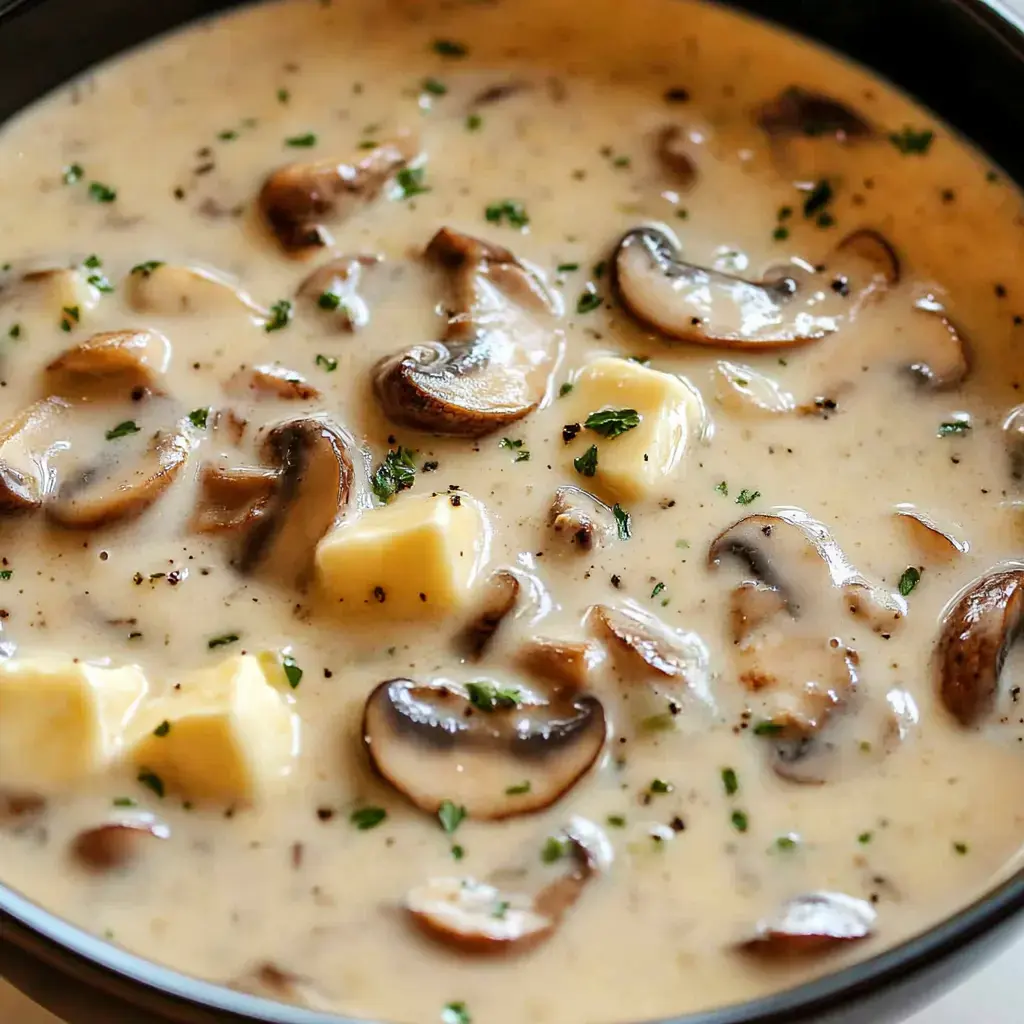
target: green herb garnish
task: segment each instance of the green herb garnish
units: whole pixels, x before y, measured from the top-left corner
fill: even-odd
[[[167,736],[171,730],[171,724],[169,720],[163,720],[153,731],[153,735],[159,738]]]
[[[541,858],[542,862],[548,864],[556,862],[568,854],[570,847],[569,840],[563,836],[549,836],[542,847],[541,852]]]
[[[208,649],[214,649],[237,642],[241,637],[235,633],[226,633],[208,640]]]
[[[938,428],[937,435],[943,437],[957,435],[962,436],[972,429],[969,421],[964,420],[942,422]]]
[[[730,767],[722,768],[721,777],[725,791],[728,796],[733,796],[738,792],[739,788],[738,776],[734,769]]]
[[[91,198],[100,203],[111,203],[115,201],[117,197],[117,191],[99,182],[92,182],[89,186],[88,192]]]
[[[588,288],[581,293],[577,301],[576,309],[578,314],[585,314],[595,310],[601,306],[603,302],[602,296],[595,291],[592,286],[588,286]]]
[[[80,164],[74,163],[64,167],[62,174],[62,179],[65,184],[71,184],[75,183],[81,179],[84,173],[84,169]]]
[[[490,683],[477,681],[466,683],[466,689],[469,702],[480,711],[491,712],[501,709],[517,708],[522,702],[522,694],[520,689],[516,687],[498,687]]]
[[[400,190],[400,198],[407,199],[430,192],[430,187],[424,184],[425,168],[421,167],[405,167],[398,172],[395,179],[397,185]]]
[[[625,408],[621,409],[604,410],[591,413],[585,421],[584,426],[589,429],[607,438],[615,438],[639,425],[641,419],[639,413],[634,409]]]
[[[889,135],[889,141],[904,155],[916,154],[923,155],[928,151],[934,139],[934,131],[930,129],[916,130],[909,126],[905,126],[898,132],[894,132]]]
[[[384,460],[371,477],[371,486],[378,499],[386,505],[398,492],[413,487],[416,469],[413,452],[401,446],[396,449],[389,450]]]
[[[384,808],[376,806],[368,806],[353,810],[349,817],[350,822],[361,832],[375,828],[386,819],[387,813]]]
[[[161,778],[156,773],[144,768],[139,771],[137,777],[137,781],[148,788],[161,799],[165,796],[165,787]]]
[[[598,462],[598,450],[596,445],[591,445],[583,454],[573,460],[574,467],[579,474],[586,477],[593,477],[596,473]]]
[[[529,780],[524,780],[523,782],[507,787],[505,791],[505,795],[524,795],[531,792],[532,785]]]
[[[299,135],[289,137],[285,139],[285,145],[289,147],[298,148],[309,148],[315,146],[317,142],[317,136],[313,133],[309,132]]]
[[[613,507],[613,515],[616,523],[618,538],[623,541],[631,539],[631,516],[629,512],[622,508],[620,504],[616,503]]]
[[[435,53],[443,57],[455,59],[465,57],[468,53],[468,49],[464,43],[448,39],[437,39],[432,43],[432,48]]]
[[[514,228],[523,229],[529,224],[529,217],[522,203],[515,200],[505,199],[488,205],[485,209],[485,217],[488,222],[499,224],[505,222]]]
[[[440,824],[445,833],[450,835],[455,832],[467,813],[465,807],[454,804],[451,800],[444,799],[437,812]]]
[[[733,826],[738,832],[743,833],[747,832],[749,827],[749,821],[748,816],[743,810],[734,810],[731,815],[731,822]]]
[[[292,303],[288,300],[281,299],[277,301],[271,306],[270,315],[264,325],[264,329],[267,333],[283,329],[292,321],[293,311]]]
[[[906,598],[917,586],[921,578],[921,572],[915,567],[907,567],[901,575],[898,585],[899,593]]]
[[[298,665],[294,657],[290,654],[284,654],[282,657],[282,666],[284,674],[291,688],[293,689],[297,688],[303,676],[303,670]]]
[[[154,270],[164,265],[164,261],[150,260],[133,266],[129,272],[133,275],[139,275],[147,279]]]
[[[749,490],[744,487],[736,499],[736,504],[749,505],[762,495],[758,490]]]
[[[208,408],[198,408],[189,413],[189,419],[192,425],[199,429],[205,429],[207,426],[210,409]]]
[[[321,367],[327,372],[334,372],[338,366],[338,358],[326,356],[322,354],[317,354],[315,358],[315,365]]]
[[[108,441],[116,439],[139,432],[141,429],[134,420],[128,420],[120,423],[106,432],[105,437]]]

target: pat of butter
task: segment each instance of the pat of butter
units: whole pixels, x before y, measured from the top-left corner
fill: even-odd
[[[165,792],[196,802],[252,803],[281,785],[292,769],[297,748],[297,720],[286,698],[268,682],[257,656],[239,655],[185,676],[168,695],[150,702],[139,712],[131,729],[131,757],[140,772],[155,774]]]
[[[439,616],[465,605],[487,557],[489,546],[489,527],[483,505],[464,493],[454,492],[423,496],[401,495],[389,505],[368,511],[352,521],[343,522],[320,541],[315,557],[321,592],[343,612],[371,611],[395,618],[425,618]]]
[[[665,496],[667,484],[678,468],[688,447],[700,438],[705,428],[705,411],[698,392],[679,377],[643,366],[630,360],[610,357],[596,360],[583,369],[574,382],[574,388],[559,407],[566,423],[579,423],[581,428],[575,439],[564,447],[568,473],[575,483],[611,501],[630,501]],[[634,410],[641,417],[638,425],[614,437],[607,437],[584,426],[590,414],[609,410]],[[597,447],[597,467],[593,476],[580,475],[572,461],[584,455],[592,445]]]
[[[61,787],[104,770],[120,755],[124,730],[148,689],[146,679],[139,667],[106,668],[55,656],[15,658],[0,662],[0,784],[9,788],[34,790]]]

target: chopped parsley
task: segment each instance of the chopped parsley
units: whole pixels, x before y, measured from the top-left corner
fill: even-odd
[[[153,735],[159,738],[167,736],[171,730],[171,724],[169,720],[163,720],[153,731]]]
[[[430,187],[424,184],[425,169],[421,167],[405,167],[398,171],[395,181],[400,191],[400,198],[405,199],[430,192]]]
[[[439,80],[432,77],[424,78],[421,84],[422,91],[434,96],[442,96],[447,94],[448,90],[447,86]]]
[[[559,860],[568,854],[570,845],[568,839],[563,836],[549,836],[545,841],[541,851],[541,859],[543,863],[550,864]]]
[[[279,103],[286,104],[290,101],[290,91],[284,88],[279,88],[276,93],[276,96]]]
[[[738,776],[734,769],[730,767],[722,768],[721,777],[725,791],[728,796],[733,796],[738,792],[739,788]]]
[[[655,585],[650,595],[652,599],[655,598],[665,590],[665,586],[664,582],[658,581]]]
[[[563,263],[558,265],[556,269],[558,273],[568,273],[578,271],[580,267],[580,263],[573,263]]]
[[[563,382],[559,390],[559,397],[564,397],[573,391],[574,387],[574,384],[570,382]]]
[[[464,57],[468,54],[468,49],[466,45],[458,41],[447,39],[437,39],[432,43],[432,48],[435,53],[446,58],[456,59]]]
[[[971,423],[966,420],[956,420],[941,423],[936,434],[940,437],[943,437],[956,435],[960,436],[964,435],[971,430]]]
[[[390,449],[384,459],[371,478],[371,485],[375,495],[381,502],[387,504],[398,492],[413,487],[416,469],[413,452],[399,445],[398,449]]]
[[[515,228],[524,229],[529,223],[529,217],[522,203],[516,200],[506,199],[489,204],[485,209],[485,219],[489,222],[497,224],[506,223]]]
[[[317,304],[319,308],[330,311],[337,310],[342,302],[342,296],[334,292],[328,291],[321,293],[317,300]]]
[[[189,419],[192,425],[199,429],[204,429],[207,427],[210,410],[207,406],[206,408],[198,408],[189,413]]]
[[[15,323],[8,329],[8,336],[12,339],[17,339],[21,336],[22,328],[20,323]]]
[[[11,579],[13,575],[13,570],[9,569],[0,570],[0,580],[7,581]]]
[[[833,188],[827,179],[821,179],[812,188],[804,201],[803,208],[803,213],[806,218],[811,218],[823,211],[832,200],[834,196]]]
[[[782,851],[789,851],[794,849],[799,845],[800,839],[792,834],[786,834],[778,837],[775,841],[776,848]]]
[[[361,831],[373,829],[383,822],[388,815],[384,808],[376,806],[366,806],[352,811],[349,818],[351,824]]]
[[[466,688],[469,702],[479,710],[486,712],[492,712],[499,709],[517,708],[522,702],[522,694],[520,689],[516,687],[498,687],[486,682],[477,681],[467,683]]]
[[[88,191],[91,198],[100,203],[111,203],[115,201],[117,197],[117,191],[99,182],[90,183]]]
[[[726,481],[722,481],[716,485],[715,490],[719,493],[725,496],[728,496],[728,486]]]
[[[510,903],[507,901],[498,901],[495,906],[491,916],[497,919],[503,919],[505,918],[510,907]]]
[[[466,816],[466,807],[455,805],[451,800],[445,799],[441,803],[437,813],[440,824],[445,833],[450,835],[455,832],[459,825]]]
[[[749,827],[749,821],[748,816],[744,811],[736,809],[732,812],[730,820],[733,826],[738,832],[743,833],[747,832]]]
[[[530,451],[522,448],[524,442],[520,439],[513,439],[505,437],[499,443],[500,447],[516,451],[514,462],[518,462],[530,461]]]
[[[593,285],[588,285],[586,289],[581,293],[577,301],[576,309],[578,314],[585,314],[595,310],[601,306],[603,302],[602,296],[594,289]]]
[[[624,828],[627,822],[625,816],[621,815],[608,815],[606,818],[606,822],[609,826],[619,828]]]
[[[132,808],[137,806],[137,802],[133,799],[129,797],[117,797],[112,802],[114,807],[125,808]]]
[[[235,633],[226,633],[209,639],[207,643],[208,649],[215,649],[220,647],[229,645],[236,642],[240,639],[239,635]]]
[[[80,308],[77,306],[70,306],[62,307],[63,314],[60,325],[61,329],[68,333],[73,329],[73,324],[80,321]]]
[[[322,354],[317,354],[315,358],[315,365],[322,368],[327,372],[333,372],[337,369],[338,363],[338,358],[326,356]]]
[[[301,667],[299,667],[293,655],[285,653],[282,657],[282,666],[284,674],[291,688],[296,689],[301,681],[304,673]]]
[[[64,167],[62,174],[62,179],[65,184],[73,184],[79,181],[82,177],[84,173],[84,169],[80,164],[74,163]]]
[[[767,720],[763,720],[756,723],[753,728],[753,733],[758,736],[768,736],[777,735],[783,731],[784,727],[782,724]]]
[[[788,239],[790,233],[788,228],[780,225],[775,228],[772,236],[774,241],[784,241]]]
[[[239,132],[233,129],[218,131],[217,138],[222,141],[231,141],[236,140],[239,136]]]
[[[874,834],[870,831],[866,831],[861,833],[858,837],[858,843],[862,845],[868,845],[872,840]]]
[[[524,780],[523,782],[507,787],[505,791],[505,794],[510,796],[527,794],[531,792],[532,785],[529,780]]]
[[[630,513],[622,508],[620,504],[616,503],[613,507],[613,515],[616,523],[618,538],[623,541],[631,539],[631,517]]]
[[[927,129],[916,130],[907,124],[898,132],[894,132],[889,135],[889,141],[904,155],[916,154],[923,155],[928,151],[934,139],[934,131]]]
[[[620,409],[603,410],[591,413],[584,422],[585,427],[609,439],[617,437],[639,425],[640,421],[640,414],[634,409],[624,408]]]
[[[953,843],[953,847],[956,853],[962,856],[967,854],[969,849],[968,844],[959,841]]]
[[[298,148],[309,148],[315,146],[317,142],[317,137],[313,132],[308,132],[303,134],[289,137],[285,139],[285,145],[289,147]]]
[[[912,593],[920,581],[921,577],[921,572],[915,567],[907,567],[901,575],[898,585],[899,593],[905,597]]]
[[[288,326],[292,319],[293,313],[292,303],[288,300],[283,299],[277,301],[271,306],[270,315],[264,325],[264,330],[268,333],[282,329]]]
[[[457,861],[463,859],[465,852],[464,847],[459,844],[453,844],[450,849],[452,857]]]
[[[128,420],[120,423],[106,432],[105,437],[108,441],[124,437],[139,432],[141,429],[134,420]]]
[[[749,490],[744,487],[736,499],[736,503],[742,505],[749,505],[762,495],[758,490]]]
[[[133,266],[129,272],[133,275],[138,275],[147,278],[158,268],[164,265],[164,261],[150,260]]]
[[[483,121],[482,117],[479,114],[473,113],[467,116],[465,124],[468,131],[477,131],[482,127]]]
[[[163,782],[159,775],[143,767],[139,772],[137,776],[137,781],[148,788],[161,799],[165,796],[165,787]]]
[[[596,445],[591,445],[583,454],[573,460],[574,467],[579,474],[586,477],[593,477],[596,473],[598,462],[598,450]]]
[[[441,1020],[442,1024],[472,1024],[472,1018],[465,1003],[461,1001],[448,1002],[442,1010]]]
[[[654,778],[649,785],[649,792],[653,794],[666,794],[672,792],[674,788],[670,782],[659,778]]]

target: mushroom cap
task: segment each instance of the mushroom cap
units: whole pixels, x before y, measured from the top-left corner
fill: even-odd
[[[171,345],[167,338],[158,332],[149,329],[102,332],[66,350],[46,367],[46,382],[50,394],[72,399],[139,398],[145,393],[163,393],[162,380],[171,359]]]
[[[977,725],[994,707],[1000,676],[1009,648],[1024,631],[1024,564],[1018,563],[997,567],[971,584],[952,601],[944,616],[937,651],[940,697],[947,710],[964,726]]]
[[[584,640],[567,640],[535,636],[526,641],[517,656],[517,662],[522,670],[537,678],[568,688],[572,692],[581,692],[588,688],[593,672],[603,659],[603,651],[594,644]]]
[[[77,835],[71,846],[72,857],[83,867],[95,873],[128,867],[143,854],[145,846],[154,839],[170,839],[170,829],[151,814],[140,813],[85,830]]]
[[[191,522],[191,528],[198,533],[210,533],[243,529],[249,526],[264,513],[277,484],[278,471],[260,467],[230,467],[213,464],[203,464],[199,476],[200,494]]]
[[[471,701],[470,689],[441,683],[420,684],[408,679],[391,679],[374,688],[365,705],[362,733],[372,767],[420,809],[434,813],[446,799],[464,807],[469,817],[494,821],[545,809],[570,790],[595,763],[604,746],[607,728],[603,707],[597,697],[555,694],[545,701],[519,691],[515,700],[499,700],[487,711]]]
[[[130,272],[124,283],[126,299],[130,307],[138,312],[163,316],[173,316],[193,314],[213,315],[246,312],[253,320],[262,321],[268,317],[268,311],[253,300],[251,296],[234,281],[221,273],[196,266],[157,263],[141,265]]]
[[[745,952],[768,956],[811,955],[824,952],[839,945],[868,938],[873,932],[877,915],[870,903],[841,893],[833,892],[813,892],[795,897],[781,906],[775,914],[757,923],[755,936],[740,944],[740,949]]]
[[[310,300],[323,314],[331,317],[341,330],[354,331],[366,326],[370,320],[370,309],[360,293],[360,286],[365,273],[372,270],[383,262],[383,257],[376,254],[356,254],[338,257],[318,267],[305,278],[297,290],[297,296]],[[335,307],[321,305],[321,299],[325,294],[338,298]]]
[[[58,398],[47,398],[34,403],[0,426],[0,515],[30,511],[39,508],[56,487],[56,475],[49,463],[50,455],[68,445],[60,436],[64,415],[69,408],[66,402]]]
[[[944,305],[931,294],[915,302],[915,309],[922,314],[918,321],[922,337],[915,341],[920,347],[921,357],[904,368],[917,385],[930,391],[945,391],[955,389],[967,379],[972,370],[973,356],[969,341],[954,321],[947,316]]]
[[[291,401],[320,399],[321,392],[296,371],[274,364],[267,364],[240,368],[224,384],[225,393],[235,398],[276,399]]]
[[[848,105],[824,94],[796,86],[789,86],[776,97],[762,104],[755,113],[756,124],[770,136],[780,138],[796,136],[813,137],[831,136],[840,140],[869,138],[876,134],[872,125]]]

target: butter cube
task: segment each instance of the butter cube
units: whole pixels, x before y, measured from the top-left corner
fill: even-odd
[[[0,662],[0,785],[13,789],[43,790],[59,788],[106,769],[120,755],[124,730],[147,690],[146,678],[138,667],[106,668],[51,655],[25,658],[13,658]]]
[[[167,695],[149,702],[138,714],[131,730],[131,758],[141,773],[147,773],[153,787],[195,802],[251,803],[273,790],[291,771],[297,747],[297,721],[286,698],[269,683],[256,656],[238,655],[188,675]]]
[[[316,551],[316,564],[322,593],[344,612],[370,611],[392,618],[428,618],[442,615],[465,605],[488,554],[490,533],[484,506],[466,494],[454,492],[435,495],[401,496],[389,505],[367,511],[352,521],[343,522],[321,540]]]
[[[608,357],[595,360],[583,369],[574,382],[574,388],[558,407],[566,423],[580,423],[581,429],[573,441],[564,446],[568,473],[575,482],[610,501],[632,501],[665,495],[666,486],[684,456],[687,446],[699,439],[705,428],[705,411],[699,393],[684,380],[625,359]],[[601,432],[584,427],[591,414],[614,410],[632,410],[639,414],[640,423],[614,436],[604,436]],[[597,446],[597,464],[593,476],[582,474],[574,466],[574,460],[585,454],[591,446]]]

